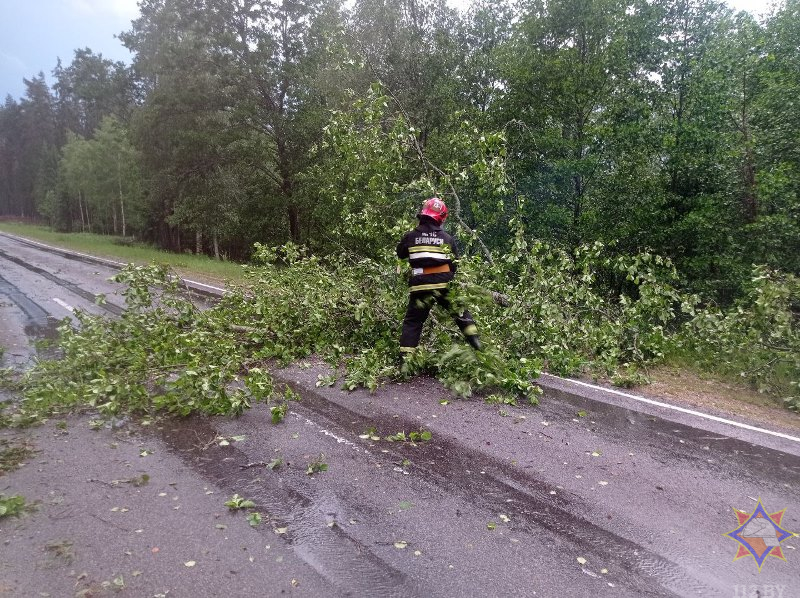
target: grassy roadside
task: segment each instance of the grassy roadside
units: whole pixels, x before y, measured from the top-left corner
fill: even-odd
[[[649,384],[634,388],[634,392],[649,398],[706,412],[716,412],[736,420],[747,420],[759,426],[782,428],[795,436],[800,432],[800,415],[783,407],[779,398],[767,393],[761,393],[749,386],[730,377],[701,370],[690,364],[674,359],[649,370]]]
[[[206,256],[199,256],[192,254],[179,254],[162,251],[144,244],[131,242],[117,237],[87,233],[60,233],[43,226],[4,221],[0,221],[0,231],[42,242],[49,245],[119,261],[146,264],[154,262],[168,265],[183,276],[198,278],[208,282],[223,283],[228,280],[241,281],[243,277],[241,265],[231,262],[215,260]]]

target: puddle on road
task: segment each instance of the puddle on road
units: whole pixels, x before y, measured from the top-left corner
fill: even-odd
[[[58,336],[57,328],[61,325],[61,320],[53,317],[37,303],[25,295],[12,283],[0,276],[0,296],[5,296],[18,311],[14,316],[29,342],[25,344],[16,345],[13,351],[9,351],[6,357],[8,365],[16,369],[24,369],[30,366],[34,356],[46,359],[51,359],[58,356],[54,346]]]
[[[49,315],[45,324],[30,324],[24,327],[25,334],[33,341],[37,357],[41,359],[57,359],[59,356],[59,350],[57,344],[60,335],[58,329],[62,325],[63,321]]]
[[[370,548],[352,537],[340,526],[327,527],[326,514],[346,510],[336,505],[336,498],[332,496],[314,502],[276,476],[268,482],[264,478],[264,469],[250,468],[242,469],[238,466],[249,461],[247,455],[234,446],[216,447],[211,458],[200,439],[214,438],[218,433],[207,418],[194,416],[189,418],[164,422],[162,427],[155,431],[161,440],[174,450],[193,469],[215,484],[232,494],[239,493],[252,500],[269,514],[270,518],[286,525],[289,531],[280,537],[292,546],[296,554],[346,595],[405,596],[424,595],[411,579],[373,553]],[[257,528],[272,536],[273,530],[269,525]]]

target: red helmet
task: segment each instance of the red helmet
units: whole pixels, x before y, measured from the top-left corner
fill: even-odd
[[[436,197],[432,197],[425,201],[420,212],[419,212],[418,216],[427,216],[435,220],[438,224],[442,224],[448,216],[448,209],[444,201]]]

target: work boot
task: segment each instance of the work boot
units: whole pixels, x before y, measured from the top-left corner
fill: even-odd
[[[408,376],[410,372],[410,365],[407,359],[401,357],[399,367],[400,373],[404,376]]]
[[[479,337],[476,335],[465,336],[467,343],[476,351],[481,351],[482,347]]]
[[[411,368],[410,360],[413,353],[412,351],[400,351],[398,358],[398,366],[401,374],[405,376],[409,375]]]

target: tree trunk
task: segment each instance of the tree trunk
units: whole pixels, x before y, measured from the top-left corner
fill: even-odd
[[[574,245],[577,247],[581,243],[580,222],[582,211],[582,207],[583,195],[585,191],[585,180],[580,171],[573,175],[573,189],[572,224]],[[575,136],[575,146],[573,155],[576,163],[581,166],[585,157],[584,143],[585,135],[584,131],[585,125],[585,120],[582,114],[579,112],[576,116],[575,125],[576,129]]]
[[[747,88],[747,75],[744,71],[742,81],[743,97],[741,113],[741,131],[743,135],[744,147],[744,155],[742,165],[742,181],[743,185],[742,206],[744,217],[746,222],[750,223],[754,222],[757,216],[757,204],[755,179],[756,175],[755,161],[749,132],[748,117]]]
[[[752,149],[749,145],[746,149],[742,166],[743,188],[742,206],[744,215],[746,222],[751,223],[756,220],[758,210],[755,179],[756,173]]]
[[[290,232],[290,237],[293,243],[300,243],[300,233],[299,210],[295,205],[291,204],[288,207],[288,212]]]
[[[218,233],[214,232],[213,237],[213,248],[215,259],[220,260],[219,245]]]
[[[78,204],[80,216],[81,224],[81,232],[85,232],[85,225],[83,207],[82,196],[82,192],[79,191],[78,200]]]
[[[580,226],[580,221],[582,210],[582,197],[584,189],[583,179],[580,174],[573,175],[573,182],[574,190],[572,222],[573,234],[574,242],[575,246],[579,245],[581,241]]]
[[[119,153],[117,158],[118,174],[118,181],[119,197],[121,213],[122,227],[122,236],[125,237],[126,235],[126,224],[124,206],[124,201],[122,189],[121,174],[121,162]]]
[[[198,230],[195,235],[195,252],[198,256],[202,253],[203,249],[202,236],[202,232]]]
[[[288,151],[287,150],[285,140],[280,136],[277,141],[278,166],[281,176],[281,188],[282,194],[287,206],[287,212],[289,223],[290,240],[295,243],[299,243],[301,238],[300,231],[299,211],[297,205],[292,201],[293,189],[293,183],[290,172]]]

